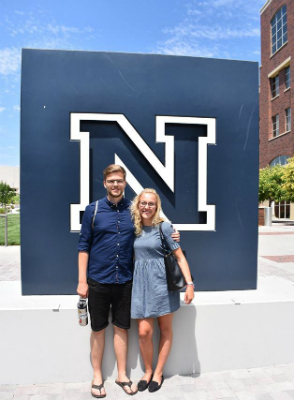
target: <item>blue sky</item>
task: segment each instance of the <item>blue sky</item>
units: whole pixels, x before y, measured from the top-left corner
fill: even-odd
[[[21,48],[58,49],[149,53],[193,56],[260,61],[260,10],[266,0],[212,0],[208,1],[162,0],[72,0],[25,0],[0,0],[0,165],[19,166],[20,94],[20,80]]]

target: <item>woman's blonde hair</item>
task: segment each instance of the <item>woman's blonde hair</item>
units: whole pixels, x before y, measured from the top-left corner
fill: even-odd
[[[156,199],[156,206],[157,208],[154,216],[152,221],[152,225],[154,226],[164,221],[164,219],[160,217],[161,206],[161,202],[160,198],[158,194],[154,189],[150,188],[146,188],[139,194],[134,198],[131,207],[130,206],[131,214],[134,223],[135,231],[136,236],[140,236],[142,232],[142,221],[141,216],[139,211],[139,207],[140,197],[145,193],[150,193],[155,195]]]

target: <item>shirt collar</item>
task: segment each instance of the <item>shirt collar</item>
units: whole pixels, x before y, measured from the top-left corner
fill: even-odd
[[[118,207],[122,207],[126,205],[128,205],[129,201],[123,197],[119,203],[117,205]],[[107,196],[105,196],[105,200],[106,204],[108,204],[111,208],[116,207],[116,205],[110,201],[108,200]]]

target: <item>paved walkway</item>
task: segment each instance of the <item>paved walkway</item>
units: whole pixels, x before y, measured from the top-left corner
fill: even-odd
[[[0,246],[0,281],[16,281],[20,280],[20,246]]]
[[[259,257],[258,262],[258,276],[274,276],[294,282],[294,223],[290,222],[289,224],[277,223],[272,225],[272,227],[259,227],[259,244],[258,253]]]
[[[166,379],[160,391],[153,393],[147,392],[137,393],[135,398],[139,400],[167,400],[171,399],[176,400],[275,400],[287,400],[294,399],[294,364],[289,365],[229,371],[205,373],[195,377],[188,377],[176,376]],[[90,388],[90,382],[83,382],[81,383],[72,383],[33,385],[4,385],[0,386],[0,396],[1,400],[81,400],[91,399]],[[106,382],[105,385],[108,400],[117,400],[128,397],[122,391],[114,382]]]
[[[208,373],[202,373],[201,375],[188,377],[176,376],[166,379],[162,388],[159,392],[150,394],[148,391],[136,394],[136,398],[143,400],[148,399],[167,400],[171,399],[200,400],[285,400],[294,399],[294,364],[267,367]],[[259,255],[258,262],[259,276],[272,276],[294,282],[294,223],[286,224],[279,223],[269,227],[261,227],[259,233]],[[83,382],[79,383],[72,383],[33,385],[0,385],[0,400],[78,400],[91,399],[90,390],[90,382]],[[0,281],[20,280],[19,263],[19,246],[7,247],[0,246]],[[107,400],[127,398],[120,388],[113,382],[106,382]],[[294,351],[294,338],[293,340],[293,348],[288,351]]]

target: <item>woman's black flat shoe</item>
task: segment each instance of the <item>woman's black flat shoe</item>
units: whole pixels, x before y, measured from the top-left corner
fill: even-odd
[[[159,384],[155,381],[151,381],[149,385],[149,389],[148,387],[149,392],[154,392],[158,391],[161,387],[164,381],[164,376],[162,375],[161,383]]]
[[[139,381],[137,386],[139,391],[142,392],[146,390],[151,382],[153,377],[153,373],[148,383],[146,380],[141,380]]]

